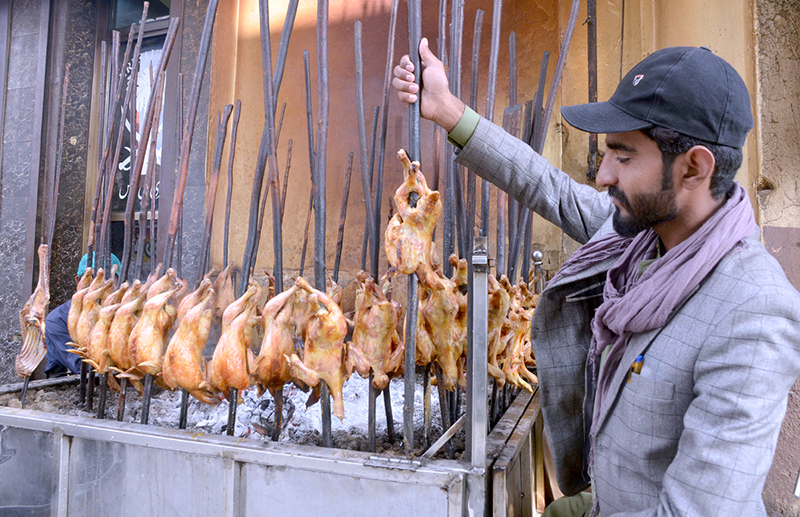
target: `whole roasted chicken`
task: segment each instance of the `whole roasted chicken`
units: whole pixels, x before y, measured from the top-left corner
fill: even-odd
[[[254,341],[254,328],[259,321],[258,306],[262,293],[262,289],[257,282],[251,279],[247,290],[241,297],[230,304],[223,314],[221,336],[215,348],[212,359],[207,365],[209,383],[216,389],[227,395],[232,387],[242,391],[250,386],[251,378],[251,366],[255,358],[251,348]]]
[[[167,336],[176,318],[177,312],[175,308],[169,304],[170,298],[184,286],[175,279],[175,271],[170,268],[163,277],[154,283],[148,291],[148,299],[144,304],[141,317],[133,329],[130,337],[129,346],[131,357],[135,370],[140,374],[156,375],[161,371]]]
[[[123,373],[133,369],[135,365],[131,356],[129,343],[132,332],[141,317],[142,311],[147,295],[148,286],[144,285],[137,279],[133,281],[131,287],[120,302],[120,306],[115,313],[108,332],[108,356],[111,363],[111,368],[119,373]],[[142,390],[137,378],[133,383],[140,392]]]
[[[264,337],[259,354],[253,362],[252,371],[253,379],[259,390],[259,396],[267,389],[275,400],[282,396],[283,386],[293,380],[289,364],[285,357],[291,356],[295,350],[293,341],[292,322],[292,312],[295,294],[298,290],[298,286],[294,286],[289,289],[277,295],[267,302],[263,310],[263,319]]]
[[[381,288],[376,286],[373,277],[367,277],[357,292],[355,304],[355,315],[352,341],[347,345],[350,370],[355,369],[363,378],[367,378],[371,369],[374,375],[371,384],[380,391],[389,384],[389,373],[398,369],[403,361],[403,347],[397,347],[393,350],[393,342],[398,341],[397,329],[400,315],[395,306],[386,296]]]
[[[436,282],[436,275],[432,267],[431,250],[434,229],[442,208],[439,192],[430,190],[423,175],[420,171],[418,162],[411,162],[404,150],[399,150],[397,157],[403,164],[405,181],[397,190],[393,198],[395,209],[395,214],[390,221],[385,234],[385,252],[389,262],[399,273],[408,274],[417,273],[421,284],[432,287]]]
[[[208,382],[206,361],[203,355],[216,310],[216,295],[210,279],[206,278],[194,292],[184,298],[178,309],[178,329],[171,339],[167,348],[161,372],[164,383],[172,389],[182,388],[202,402],[216,405],[219,401]]]
[[[96,372],[103,374],[107,372],[109,367],[108,352],[108,348],[110,341],[110,329],[115,315],[122,304],[121,302],[129,289],[129,284],[126,282],[121,285],[119,289],[107,297],[99,313],[98,320],[90,334],[83,360],[93,367]]]
[[[429,337],[434,349],[434,358],[442,370],[442,379],[436,379],[443,381],[445,388],[449,391],[453,391],[457,384],[459,375],[458,362],[463,352],[462,331],[457,324],[456,320],[460,306],[460,301],[456,294],[457,286],[452,280],[440,275],[435,275],[436,281],[429,286],[420,285],[419,301],[421,314],[425,331]]]
[[[498,364],[498,355],[502,353],[505,348],[505,344],[502,338],[503,322],[504,324],[509,309],[510,297],[508,292],[494,276],[488,274],[488,372],[496,381],[501,389],[505,383],[505,375],[502,370],[502,364]]]
[[[85,357],[85,355],[91,332],[97,322],[103,302],[113,288],[113,284],[114,270],[112,269],[111,279],[105,281],[105,273],[101,267],[88,288],[88,290],[83,297],[77,322],[75,334],[70,330],[70,335],[73,339],[77,349],[69,351]]]
[[[89,288],[93,281],[93,271],[88,267],[81,276],[78,282],[76,290],[71,299],[70,309],[68,315],[68,331],[73,340],[77,335],[77,326],[82,311],[83,299],[88,292]]]
[[[311,287],[305,279],[299,277],[294,285],[308,293],[307,303],[309,316],[305,326],[305,343],[304,356],[302,360],[295,354],[287,357],[291,365],[291,375],[310,387],[316,388],[307,403],[313,403],[318,397],[320,381],[324,381],[328,387],[333,400],[333,412],[341,421],[344,416],[342,392],[344,382],[349,376],[347,369],[347,351],[344,341],[347,331],[347,324],[341,309],[330,296]]]
[[[20,352],[15,359],[15,371],[20,378],[29,377],[45,357],[47,350],[45,344],[45,320],[50,298],[49,287],[49,246],[43,243],[38,249],[39,261],[39,275],[36,288],[20,312],[20,320],[21,334],[23,343]]]

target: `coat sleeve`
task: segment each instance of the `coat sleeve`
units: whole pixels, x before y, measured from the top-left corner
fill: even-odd
[[[608,195],[589,186],[578,183],[532,150],[529,146],[486,119],[482,116],[472,136],[458,155],[457,161],[483,178],[488,180],[549,221],[558,226],[573,239],[584,245],[611,215],[614,210]]]
[[[800,371],[800,304],[796,293],[772,293],[747,300],[722,317],[702,347],[694,371],[694,398],[684,416],[684,428],[679,441],[677,454],[665,473],[658,507],[634,513],[615,513],[619,516],[758,515],[764,512],[761,496],[765,480],[771,465],[787,403],[787,396]]]

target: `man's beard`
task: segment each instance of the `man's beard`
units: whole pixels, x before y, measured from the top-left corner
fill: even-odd
[[[675,196],[671,183],[665,181],[661,191],[654,193],[635,194],[631,200],[620,190],[613,186],[609,187],[608,194],[618,200],[628,213],[627,217],[622,215],[618,206],[616,209],[612,220],[614,229],[621,237],[632,237],[644,230],[651,228],[658,224],[674,219],[678,212]]]

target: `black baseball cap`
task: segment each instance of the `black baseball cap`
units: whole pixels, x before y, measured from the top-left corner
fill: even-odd
[[[652,53],[629,71],[608,101],[561,107],[562,115],[569,124],[583,131],[595,133],[618,133],[660,126],[708,142],[736,148],[742,147],[749,131],[753,126],[749,93],[741,77],[731,65],[705,47],[669,47]]]

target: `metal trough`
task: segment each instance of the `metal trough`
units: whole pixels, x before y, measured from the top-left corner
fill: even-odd
[[[378,511],[385,516],[446,516],[479,515],[488,508],[480,508],[481,488],[492,487],[492,496],[483,501],[497,515],[532,515],[532,487],[530,475],[516,475],[530,465],[530,438],[538,412],[538,398],[522,393],[487,438],[487,471],[472,468],[464,462],[447,460],[411,460],[352,451],[258,441],[141,425],[9,408],[0,408],[0,515],[51,516],[174,516],[318,515],[351,517]]]

